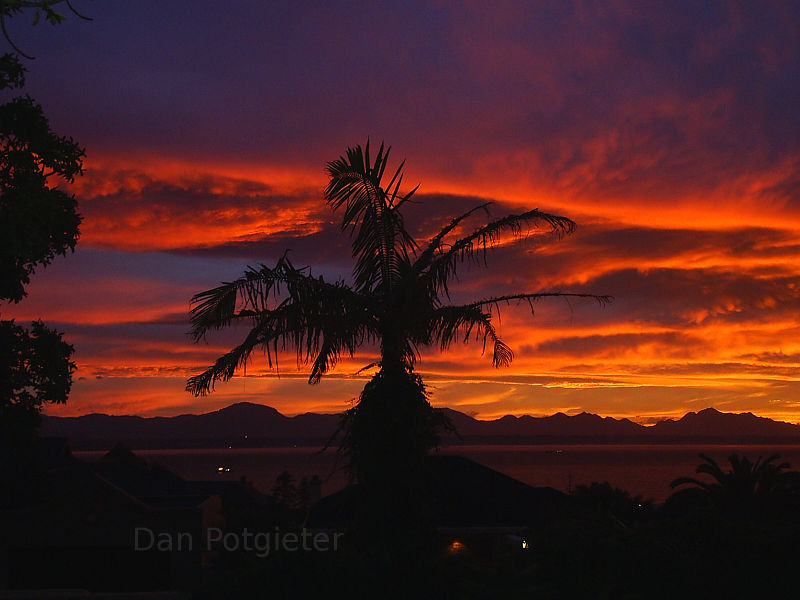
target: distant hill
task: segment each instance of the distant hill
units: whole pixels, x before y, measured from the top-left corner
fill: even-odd
[[[44,436],[68,437],[73,448],[106,449],[120,441],[133,449],[152,448],[234,447],[305,445],[325,443],[336,430],[339,422],[339,415],[307,413],[288,418],[269,406],[243,402],[219,410],[199,415],[188,414],[171,417],[114,416],[102,414],[93,414],[77,417],[44,417],[40,432]]]
[[[77,417],[44,417],[41,432],[43,436],[68,437],[74,449],[108,449],[120,441],[135,449],[162,448],[289,446],[321,445],[328,441],[338,427],[340,415],[309,413],[288,417],[269,406],[250,403],[238,403],[216,411],[198,415],[188,414],[172,417],[113,416],[102,414],[93,414]],[[696,412],[690,412],[680,419],[662,421],[651,427],[642,426],[627,419],[617,419],[586,413],[570,416],[560,413],[548,417],[508,416],[484,422],[453,409],[444,409],[462,438],[449,436],[443,441],[450,444],[465,443],[523,444],[548,443],[740,443],[800,443],[800,426],[756,416],[750,413],[725,413],[710,408]]]
[[[603,417],[585,412],[572,416],[561,413],[546,417],[517,416],[507,415],[499,419],[488,421],[478,420],[452,409],[444,409],[461,436],[466,437],[553,436],[561,437],[612,436],[624,437],[641,435],[646,432],[646,428],[627,419],[616,419],[609,417]]]
[[[649,433],[656,436],[679,437],[714,436],[723,437],[727,436],[740,437],[775,437],[796,438],[800,437],[800,426],[756,416],[749,412],[743,413],[725,413],[712,408],[707,408],[698,412],[689,412],[680,419],[661,421],[649,428]]]

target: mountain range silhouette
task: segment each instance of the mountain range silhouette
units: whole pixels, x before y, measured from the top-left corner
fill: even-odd
[[[244,402],[203,414],[187,414],[171,417],[115,416],[97,413],[76,417],[45,416],[41,428],[42,436],[68,438],[74,449],[106,449],[121,441],[133,448],[199,448],[208,447],[311,446],[325,444],[338,428],[340,416],[336,414],[307,413],[289,417],[269,406]],[[470,443],[520,444],[553,443],[687,443],[691,442],[728,443],[800,443],[800,425],[776,421],[748,413],[725,413],[712,408],[688,413],[678,420],[663,420],[652,426],[644,426],[624,418],[603,417],[585,412],[572,416],[560,413],[545,417],[519,416],[508,415],[495,420],[479,420],[456,410],[444,408],[460,437],[449,436],[443,442],[447,444]]]

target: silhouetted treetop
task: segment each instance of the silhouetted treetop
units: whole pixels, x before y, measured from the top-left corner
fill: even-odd
[[[25,288],[37,266],[47,266],[56,255],[65,255],[68,250],[74,250],[79,234],[80,216],[77,211],[77,202],[74,196],[52,186],[49,178],[56,176],[70,182],[82,171],[85,152],[71,137],[62,137],[52,131],[40,105],[27,96],[14,99],[0,106],[0,299],[18,302],[26,295]]]
[[[66,15],[53,8],[62,3],[74,15],[82,19],[91,21],[92,19],[78,12],[69,0],[0,0],[0,28],[5,39],[19,55],[29,59],[34,58],[21,50],[12,39],[8,32],[6,25],[7,17],[15,16],[24,12],[33,12],[32,24],[37,25],[43,16],[45,20],[52,25],[56,25],[66,19]]]
[[[422,248],[406,229],[401,209],[418,188],[402,193],[403,163],[385,184],[383,180],[390,152],[382,144],[372,161],[369,143],[364,148],[358,145],[327,165],[329,181],[323,197],[332,209],[342,213],[341,228],[350,234],[354,263],[352,284],[313,276],[308,267],[296,268],[285,253],[274,266],[249,267],[244,276],[193,296],[192,335],[198,341],[209,332],[241,321],[251,326],[244,340],[202,373],[188,379],[187,390],[198,396],[211,392],[216,382],[229,380],[239,367],[245,367],[254,348],[264,349],[268,365],[276,364],[279,352],[293,347],[299,364],[312,363],[309,383],[315,384],[336,365],[343,353],[351,356],[370,341],[379,347],[377,360],[362,369],[379,368],[361,393],[357,404],[343,414],[338,433],[343,432],[339,450],[352,477],[360,483],[358,517],[349,532],[355,545],[388,564],[422,555],[435,539],[424,475],[426,454],[439,444],[441,431],[453,428],[444,413],[431,407],[422,379],[413,370],[421,349],[433,346],[446,351],[454,342],[475,340],[492,348],[492,362],[497,367],[509,364],[514,354],[501,339],[491,318],[501,302],[531,302],[546,296],[577,296],[607,302],[609,297],[549,291],[490,297],[459,305],[449,303],[448,283],[462,264],[484,258],[488,249],[496,246],[505,232],[516,236],[537,226],[561,234],[574,230],[573,221],[535,209],[482,224],[466,236],[456,237],[457,227],[474,215],[488,212],[486,203],[452,219]]]
[[[705,461],[697,466],[696,473],[710,476],[710,481],[689,477],[681,477],[674,480],[671,484],[672,489],[688,485],[700,491],[711,504],[723,514],[736,517],[753,517],[764,516],[767,511],[780,509],[789,499],[800,499],[800,480],[798,472],[790,470],[791,466],[788,462],[778,462],[780,454],[773,454],[764,459],[760,457],[753,462],[745,456],[734,454],[728,457],[731,468],[726,471],[712,458],[704,454],[699,455]]]
[[[39,410],[44,402],[62,404],[66,402],[71,386],[71,375],[76,366],[70,359],[73,350],[72,346],[64,341],[61,333],[48,328],[40,321],[33,322],[30,332],[12,321],[0,321],[0,406],[23,405]]]
[[[74,196],[55,188],[50,181],[53,176],[69,182],[82,173],[84,150],[70,137],[60,136],[53,132],[41,106],[28,96],[12,98],[0,106],[0,300],[19,302],[26,294],[25,288],[37,266],[47,266],[56,255],[74,249],[78,238],[81,219]],[[3,471],[26,472],[26,467],[16,458],[30,454],[43,403],[66,403],[76,365],[71,361],[73,347],[62,340],[62,334],[45,326],[41,321],[34,322],[30,331],[7,319],[0,322],[0,441]],[[3,34],[17,51],[6,30],[6,18],[28,10],[34,10],[34,23],[43,15],[54,25],[64,18],[52,8],[60,1],[0,0],[0,20]],[[18,55],[7,53],[0,56],[0,90],[20,88],[25,83],[25,70]]]
[[[285,253],[273,268],[263,264],[249,268],[241,278],[200,293],[193,298],[192,334],[197,341],[208,332],[243,320],[253,325],[245,340],[201,374],[189,379],[187,389],[196,394],[207,394],[218,380],[227,380],[245,363],[256,346],[265,349],[268,366],[272,366],[280,350],[294,346],[299,364],[312,362],[309,383],[315,383],[337,363],[343,352],[352,356],[359,347],[368,342],[378,342],[381,356],[372,366],[411,371],[422,347],[436,346],[445,351],[454,342],[477,339],[485,348],[491,344],[493,365],[501,366],[509,364],[514,356],[495,329],[492,318],[500,303],[532,302],[545,297],[586,297],[605,304],[611,297],[558,291],[532,292],[488,297],[460,305],[444,304],[449,297],[448,285],[464,262],[480,262],[506,233],[517,237],[543,229],[561,235],[572,232],[575,226],[572,220],[535,209],[489,221],[466,235],[453,239],[454,232],[476,214],[488,215],[488,204],[482,204],[452,219],[423,247],[407,232],[401,209],[419,187],[402,194],[403,163],[397,168],[386,185],[383,181],[390,153],[382,143],[373,161],[368,144],[347,149],[346,154],[327,164],[329,182],[324,195],[328,204],[342,215],[341,228],[351,234],[354,263],[352,285],[313,276],[307,267],[296,268]]]

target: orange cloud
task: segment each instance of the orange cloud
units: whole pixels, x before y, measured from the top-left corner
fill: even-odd
[[[571,291],[613,294],[617,301],[603,308],[590,301],[541,301],[533,305],[500,306],[499,331],[517,354],[510,369],[494,370],[478,344],[455,345],[446,354],[427,348],[417,368],[433,386],[435,403],[463,407],[484,417],[515,413],[586,409],[608,414],[653,418],[676,413],[667,401],[670,394],[689,408],[699,408],[688,399],[741,406],[732,396],[739,390],[764,413],[795,421],[800,413],[779,390],[796,383],[792,365],[768,357],[800,354],[796,324],[800,281],[792,270],[800,252],[800,233],[785,219],[780,227],[730,227],[710,219],[695,227],[654,225],[647,207],[634,219],[618,222],[606,215],[583,222],[576,234],[560,241],[532,238],[520,244],[505,243],[488,255],[489,269],[466,267],[452,297],[455,303],[515,291]],[[85,237],[77,254],[36,276],[30,298],[12,311],[20,321],[42,316],[59,324],[76,346],[80,381],[69,407],[56,409],[62,414],[96,409],[154,414],[218,406],[237,399],[267,401],[288,412],[344,409],[365,380],[347,377],[375,358],[374,348],[343,358],[329,388],[309,388],[291,353],[281,359],[281,380],[256,357],[244,378],[236,378],[208,399],[191,399],[182,391],[185,378],[200,371],[244,335],[242,330],[228,331],[207,345],[192,345],[187,337],[189,298],[196,292],[238,275],[248,259],[272,260],[288,246],[311,263],[327,260],[326,275],[349,277],[347,242],[327,208],[296,182],[280,190],[265,182],[224,175],[98,171],[82,189],[86,214]],[[423,241],[451,217],[486,199],[474,195],[460,196],[449,190],[447,194],[420,194],[420,204],[409,211],[408,224]],[[652,407],[635,398],[660,398]],[[503,201],[493,211],[503,215]]]

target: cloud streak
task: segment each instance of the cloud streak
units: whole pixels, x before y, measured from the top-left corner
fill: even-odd
[[[291,413],[316,408],[345,408],[362,381],[341,377],[326,387],[306,387],[290,354],[284,361],[287,378],[278,380],[259,363],[210,399],[196,400],[182,393],[182,377],[209,362],[243,333],[235,330],[196,347],[184,336],[191,295],[239,275],[249,263],[272,263],[289,248],[292,260],[329,279],[350,278],[350,249],[337,217],[321,202],[325,163],[367,136],[392,142],[397,161],[407,157],[408,184],[423,183],[406,217],[413,234],[424,241],[453,216],[491,199],[495,216],[534,207],[570,216],[579,223],[575,234],[559,241],[534,236],[520,244],[505,244],[488,255],[488,268],[465,268],[452,296],[455,303],[515,291],[572,291],[615,295],[612,306],[550,301],[501,307],[500,330],[517,355],[510,369],[496,372],[475,344],[425,353],[418,368],[436,385],[435,400],[484,415],[588,409],[603,414],[656,419],[711,405],[800,421],[800,408],[794,402],[800,335],[800,177],[800,81],[800,9],[787,3],[605,4],[577,2],[532,6],[509,2],[491,10],[472,2],[458,9],[431,3],[375,4],[359,12],[328,6],[239,4],[220,13],[212,3],[192,9],[102,4],[90,26],[71,19],[46,37],[26,29],[12,35],[43,59],[30,71],[29,92],[42,102],[57,131],[65,131],[88,146],[87,174],[73,186],[85,219],[77,253],[36,274],[25,303],[3,309],[3,317],[56,321],[76,346],[81,380],[66,411],[100,410],[162,414],[219,406],[235,399],[260,399]],[[375,358],[368,347],[336,371],[346,376]]]

